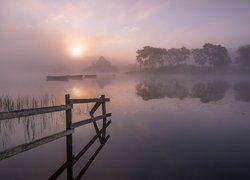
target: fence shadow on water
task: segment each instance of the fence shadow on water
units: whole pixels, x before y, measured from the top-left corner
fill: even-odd
[[[110,135],[106,135],[106,131],[107,127],[111,124],[111,120],[107,121],[107,118],[111,116],[111,113],[106,113],[106,102],[111,101],[103,95],[99,98],[85,99],[71,99],[68,93],[65,97],[65,105],[54,106],[38,108],[28,109],[23,109],[14,111],[0,112],[0,121],[17,118],[30,116],[63,111],[65,112],[66,126],[65,130],[42,138],[34,140],[31,142],[19,145],[15,147],[0,152],[0,160],[8,158],[15,155],[34,148],[47,143],[51,142],[55,140],[66,136],[66,162],[59,167],[58,170],[48,179],[57,179],[66,169],[67,173],[67,179],[80,179],[86,171],[100,151],[104,146],[109,139]],[[72,144],[74,129],[90,123],[92,123],[95,129],[96,135],[82,148],[78,154],[74,155],[73,152],[73,146]],[[94,103],[94,105],[89,112],[91,118],[78,121],[72,124],[72,112],[74,104],[81,104],[83,103]],[[81,170],[79,174],[75,176],[73,174],[73,168],[76,163],[90,148],[97,140],[101,143]],[[96,116],[94,115],[100,106],[103,114]],[[98,120],[102,120],[102,125],[101,129],[98,127],[97,122]]]
[[[52,179],[57,179],[66,169],[67,171],[67,179],[80,179],[84,174],[88,168],[94,160],[100,151],[104,146],[110,137],[110,135],[107,135],[104,139],[102,135],[102,134],[110,124],[112,122],[110,121],[109,121],[106,126],[101,129],[80,151],[77,155],[74,155],[72,152],[72,142],[67,142],[69,143],[67,149],[67,161],[61,165],[58,169],[49,179],[54,180]],[[91,147],[98,139],[100,140],[100,144],[86,163],[82,168],[78,174],[74,177],[73,172],[73,168],[74,166],[80,159]]]

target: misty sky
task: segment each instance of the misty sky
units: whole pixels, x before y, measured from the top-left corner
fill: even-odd
[[[73,46],[81,46],[82,50],[82,55],[76,60],[87,61],[87,59],[96,58],[102,55],[108,58],[119,61],[124,60],[128,62],[134,63],[137,49],[147,45],[167,48],[185,46],[189,48],[200,47],[206,42],[225,45],[228,49],[235,50],[238,46],[250,43],[250,0],[135,0],[47,0],[0,0],[0,64],[18,62],[30,62],[34,63],[49,62],[62,62],[74,60],[70,53]]]

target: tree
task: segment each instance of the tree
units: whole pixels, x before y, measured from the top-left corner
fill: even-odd
[[[174,48],[168,49],[166,53],[165,54],[165,59],[164,57],[165,63],[166,64],[170,66],[176,66],[182,64],[186,64],[187,61],[190,56],[190,50],[185,47],[181,47],[183,48]]]
[[[137,54],[136,59],[139,64],[140,64],[140,69],[143,66],[148,68],[153,69],[157,68],[158,65],[159,67],[164,65],[164,57],[166,53],[166,49],[152,47],[150,46],[146,46],[142,49],[137,50]]]
[[[211,66],[214,67],[223,67],[227,65],[231,62],[230,59],[229,55],[228,57],[228,52],[226,48],[220,45],[214,45],[209,43],[205,43],[207,44],[204,44],[202,49],[193,49],[192,52],[195,62],[199,64],[204,65],[206,64]]]
[[[245,45],[247,46],[241,46],[238,50],[238,57],[236,58],[236,62],[243,66],[248,66],[249,68],[250,64],[250,45]]]
[[[188,58],[189,60],[190,54],[191,56],[191,51],[185,47],[183,46],[180,50],[179,60],[180,62],[184,62],[186,65]]]
[[[95,65],[97,67],[103,68],[110,67],[111,67],[111,63],[102,56],[101,55]]]
[[[207,56],[208,62],[211,66],[216,67],[222,67],[228,65],[231,61],[230,62],[230,57],[228,56],[228,52],[226,48],[220,45],[215,45],[208,43],[206,43],[203,47],[205,52]]]
[[[151,69],[154,69],[158,67],[169,66],[174,66],[182,64],[186,64],[187,59],[190,57],[190,50],[185,47],[179,48],[174,48],[167,50],[164,48],[158,48],[147,46],[146,46],[142,49],[137,50],[137,54],[136,59],[137,61],[140,65],[140,70],[142,66],[147,67]]]
[[[203,48],[201,49],[200,49],[196,48],[198,49],[194,49],[193,48],[192,53],[195,63],[200,64],[202,66],[203,66],[208,62],[207,57],[205,53]]]
[[[93,65],[89,67],[85,70],[94,71],[105,72],[109,72],[116,71],[117,69],[116,67],[112,65],[110,61],[109,61],[105,58],[102,56],[100,56],[97,62],[92,64]]]

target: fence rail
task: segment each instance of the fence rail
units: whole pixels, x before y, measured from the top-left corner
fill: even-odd
[[[91,99],[70,99],[70,103],[72,104],[87,103],[95,103],[100,102],[101,103],[106,102],[111,100],[108,98],[93,98]]]
[[[87,124],[95,122],[104,118],[109,117],[113,114],[109,113],[105,115],[102,115],[98,116],[88,119],[84,120],[74,123],[71,124],[71,129],[73,129]]]
[[[98,138],[101,144],[94,154],[87,163],[75,179],[79,179],[87,169],[98,153],[107,141],[111,135],[106,135],[106,128],[110,125],[111,121],[110,119],[107,123],[107,117],[109,117],[113,114],[109,113],[106,113],[106,102],[110,102],[110,98],[105,98],[105,95],[103,95],[99,98],[83,99],[70,99],[70,95],[66,93],[65,98],[65,105],[54,106],[38,108],[17,110],[18,111],[2,112],[0,114],[0,120],[13,119],[27,116],[38,115],[46,113],[51,113],[61,111],[65,111],[66,128],[64,131],[53,134],[33,141],[28,143],[22,144],[12,148],[0,152],[0,160],[2,160],[39,146],[53,141],[66,136],[66,146],[67,162],[62,165],[51,177],[50,179],[56,179],[67,167],[67,179],[73,179],[73,166],[90,147]],[[75,156],[73,155],[72,138],[73,132],[74,134],[74,129],[90,123],[93,123],[96,133],[96,134],[86,146]],[[91,118],[72,123],[72,113],[73,105],[80,103],[95,103],[93,107],[89,112]],[[101,105],[102,109],[102,115],[96,116],[95,118],[94,114]],[[96,121],[103,119],[102,125],[102,129],[100,131]]]
[[[13,111],[5,112],[0,112],[0,120],[5,120],[10,119],[23,117],[27,116],[38,115],[42,114],[55,112],[67,110],[72,109],[72,106],[68,105],[61,105],[57,106],[54,106],[38,108],[30,109],[25,109]]]
[[[73,130],[66,130],[61,132],[39,139],[38,139],[34,141],[17,146],[13,148],[8,149],[2,152],[0,152],[0,160],[5,159],[20,153],[34,148],[39,146],[53,141],[65,136],[72,134],[75,131]]]

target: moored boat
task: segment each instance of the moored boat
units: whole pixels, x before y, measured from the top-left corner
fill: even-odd
[[[83,75],[67,75],[68,79],[77,80],[78,80],[82,79]]]
[[[96,75],[85,75],[85,78],[96,78],[98,76]]]
[[[46,80],[49,81],[68,81],[68,76],[46,76]]]

